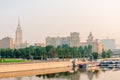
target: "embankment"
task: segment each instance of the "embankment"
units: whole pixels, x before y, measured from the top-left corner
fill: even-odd
[[[21,64],[23,63],[17,64],[12,64],[12,63],[8,65],[6,64],[5,64],[2,65],[1,63],[0,68],[0,73],[5,72],[10,72],[21,71],[32,70],[45,69],[56,68],[63,67],[67,67],[72,65],[73,64],[69,61],[62,61],[60,62],[43,62],[31,63],[27,63]]]

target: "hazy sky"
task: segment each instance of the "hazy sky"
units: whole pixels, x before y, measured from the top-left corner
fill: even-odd
[[[45,38],[48,36],[54,37],[59,36],[69,36],[70,34],[70,32],[78,32],[80,33],[81,41],[85,41],[89,33],[89,32],[93,32],[94,37],[100,39],[105,38],[107,37],[116,39],[117,43],[120,44],[120,0],[0,0],[0,39],[4,37],[9,36],[15,38],[15,32],[17,27],[18,21],[18,16],[20,16],[21,22],[21,28],[22,26],[24,40],[26,40],[31,43],[38,42],[45,42]]]

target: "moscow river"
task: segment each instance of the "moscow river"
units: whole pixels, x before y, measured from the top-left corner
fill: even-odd
[[[64,68],[58,69],[58,71],[57,73],[57,69],[54,69],[52,74],[50,69],[49,71],[48,69],[48,74],[41,74],[40,72],[40,74],[24,76],[18,76],[10,78],[0,78],[0,80],[120,80],[120,74],[119,76],[120,72],[120,69],[118,68],[101,68],[98,67],[94,68],[82,69],[82,70],[77,68],[75,69],[69,68],[71,69]],[[22,74],[26,73],[25,70]],[[44,70],[43,71],[44,73]]]

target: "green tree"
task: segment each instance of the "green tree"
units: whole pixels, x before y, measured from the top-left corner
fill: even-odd
[[[112,53],[113,52],[109,49],[106,53],[106,57],[109,58],[111,57]]]
[[[92,55],[93,59],[98,59],[98,53],[97,52],[93,52]]]
[[[86,45],[84,48],[84,57],[86,57],[87,59],[88,55],[88,47]]]
[[[34,57],[36,59],[40,59],[42,54],[42,47],[39,46],[35,48]]]
[[[45,60],[47,57],[47,52],[45,48],[41,48],[41,60]]]
[[[79,52],[80,57],[84,57],[84,50],[82,46],[81,45],[78,49],[78,54]]]
[[[57,53],[54,47],[52,46],[46,46],[46,51],[48,55],[48,58],[55,58],[57,55]]]
[[[103,50],[101,54],[102,59],[103,58],[106,58],[106,52]]]
[[[62,54],[63,58],[70,58],[71,57],[70,52],[70,47],[66,44],[64,45],[62,45]]]
[[[89,58],[92,54],[92,46],[90,45],[88,45],[88,52]]]
[[[6,54],[6,57],[9,58],[13,58],[14,57],[13,50],[11,49],[7,49],[5,50]]]
[[[19,49],[15,49],[13,52],[14,54],[14,58],[20,58],[21,57],[21,53]]]

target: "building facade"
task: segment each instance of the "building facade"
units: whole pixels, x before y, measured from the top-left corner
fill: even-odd
[[[43,43],[35,43],[34,46],[36,47],[40,46],[43,47],[47,46]]]
[[[56,44],[55,38],[53,37],[47,37],[46,40],[46,45],[49,46],[55,46]]]
[[[109,50],[109,49],[113,50],[116,49],[115,44],[115,40],[114,39],[110,39],[106,38],[108,39],[102,39],[101,41],[104,47],[104,50]]]
[[[47,46],[50,45],[55,47],[64,45],[68,45],[69,47],[70,43],[70,37],[47,37],[46,40],[46,44]]]
[[[119,58],[120,56],[120,49],[114,49],[116,50],[112,50],[112,57],[116,57]]]
[[[29,47],[29,43],[26,41],[20,45],[20,48],[24,48]]]
[[[7,37],[6,37],[1,40],[0,41],[0,48],[5,49],[14,49],[14,43],[13,38]]]
[[[92,46],[92,52],[96,52],[100,54],[101,53],[102,53],[103,48],[103,44],[97,39],[94,40],[94,38],[92,34],[92,32],[90,32],[90,33],[86,41],[87,42],[84,42],[80,43],[80,40],[79,33],[75,32],[71,33],[70,32],[70,37],[47,37],[46,40],[46,45],[50,45],[55,47],[65,45],[66,44],[71,47],[80,47],[80,46],[84,47],[90,45]]]
[[[51,45],[57,47],[58,46],[67,45],[71,47],[79,47],[80,45],[80,40],[79,33],[75,32],[69,34],[71,35],[67,37],[47,37],[46,40],[46,45]]]
[[[80,40],[79,33],[75,32],[71,33],[70,34],[70,47],[79,47],[80,45]]]

